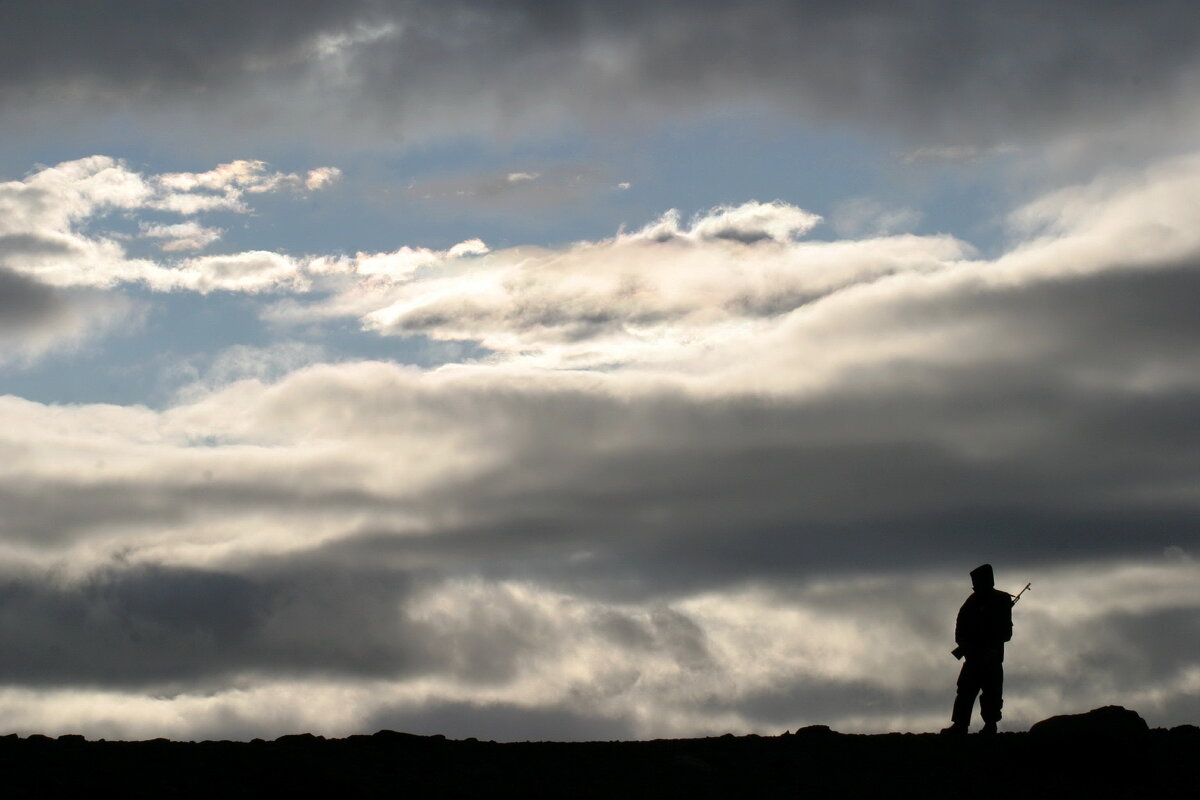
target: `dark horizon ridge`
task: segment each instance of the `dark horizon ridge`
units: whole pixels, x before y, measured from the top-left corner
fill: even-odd
[[[81,735],[0,737],[0,761],[10,788],[53,795],[107,789],[134,796],[171,797],[301,795],[354,792],[354,796],[410,794],[417,797],[693,797],[788,796],[839,797],[880,796],[961,797],[965,791],[976,797],[1195,797],[1200,789],[1193,756],[1200,751],[1200,726],[1149,729],[1136,713],[1111,706],[1084,714],[1052,717],[1023,732],[959,736],[920,733],[841,734],[819,724],[776,736],[756,735],[604,742],[485,742],[387,731],[332,740],[310,734],[289,734],[273,740],[176,742],[165,739],[131,742],[84,739]]]

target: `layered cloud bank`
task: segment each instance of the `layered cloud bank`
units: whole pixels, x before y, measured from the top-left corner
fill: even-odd
[[[783,202],[746,202],[684,220],[676,213],[605,239],[551,247],[492,248],[476,239],[449,248],[293,255],[264,250],[203,255],[209,211],[239,212],[257,191],[318,191],[336,172],[273,173],[261,162],[232,162],[208,172],[146,175],[100,156],[38,171],[0,187],[3,208],[0,334],[33,359],[68,310],[117,302],[127,286],[158,292],[245,293],[276,326],[349,320],[378,335],[469,342],[484,355],[426,370],[378,360],[331,364],[301,347],[228,353],[228,371],[208,376],[166,408],[52,405],[0,397],[0,541],[5,557],[0,583],[0,710],[15,729],[108,736],[253,736],[303,729],[332,734],[386,727],[469,736],[585,738],[783,729],[820,721],[844,730],[930,729],[946,718],[957,664],[948,655],[953,617],[977,562],[992,560],[1003,587],[1036,586],[1019,608],[1008,681],[1010,724],[1115,701],[1139,709],[1154,725],[1194,721],[1200,709],[1197,452],[1200,160],[1189,156],[1056,192],[1011,214],[1011,245],[991,259],[950,235],[814,240],[820,217]]]
[[[808,118],[897,129],[922,141],[924,155],[958,157],[1015,141],[1065,140],[1103,145],[1104,132],[1135,127],[1143,139],[1173,139],[1163,117],[1194,122],[1199,24],[1189,2],[1143,4],[1070,2],[961,2],[930,0],[909,3],[748,0],[735,5],[719,2],[577,0],[569,3],[381,0],[309,0],[290,4],[287,15],[263,0],[207,3],[202,13],[172,14],[153,1],[103,8],[66,0],[48,1],[4,12],[5,47],[0,50],[0,104],[17,116],[112,110],[143,114],[156,124],[244,138],[248,119],[271,126],[272,135],[323,141],[527,133],[583,121],[590,126],[742,106],[766,106]],[[1174,129],[1188,142],[1186,126]]]

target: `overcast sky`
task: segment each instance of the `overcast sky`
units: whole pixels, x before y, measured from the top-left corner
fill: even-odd
[[[18,0],[0,6],[0,715],[6,730],[114,738],[247,738],[301,731],[337,736],[386,728],[485,739],[600,739],[778,732],[820,722],[844,731],[932,731],[947,723],[954,689],[953,622],[975,565],[992,562],[1000,588],[1035,587],[1017,607],[1006,675],[1005,728],[1115,703],[1161,726],[1200,721],[1200,16],[1194,2],[541,2],[321,0],[215,2]]]

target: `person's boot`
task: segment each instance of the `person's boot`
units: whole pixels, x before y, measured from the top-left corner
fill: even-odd
[[[940,735],[965,735],[968,731],[967,725],[959,722],[953,722],[951,726],[945,728],[940,731]]]
[[[982,735],[995,735],[997,732],[997,724],[993,721],[987,721],[979,732]]]

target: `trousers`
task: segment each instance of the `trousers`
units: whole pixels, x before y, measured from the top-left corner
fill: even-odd
[[[952,714],[952,722],[965,725],[970,723],[976,696],[980,694],[980,708],[982,719],[986,722],[998,722],[1001,718],[1003,679],[1003,664],[1001,659],[983,656],[967,656],[964,661],[957,683],[957,691]]]

